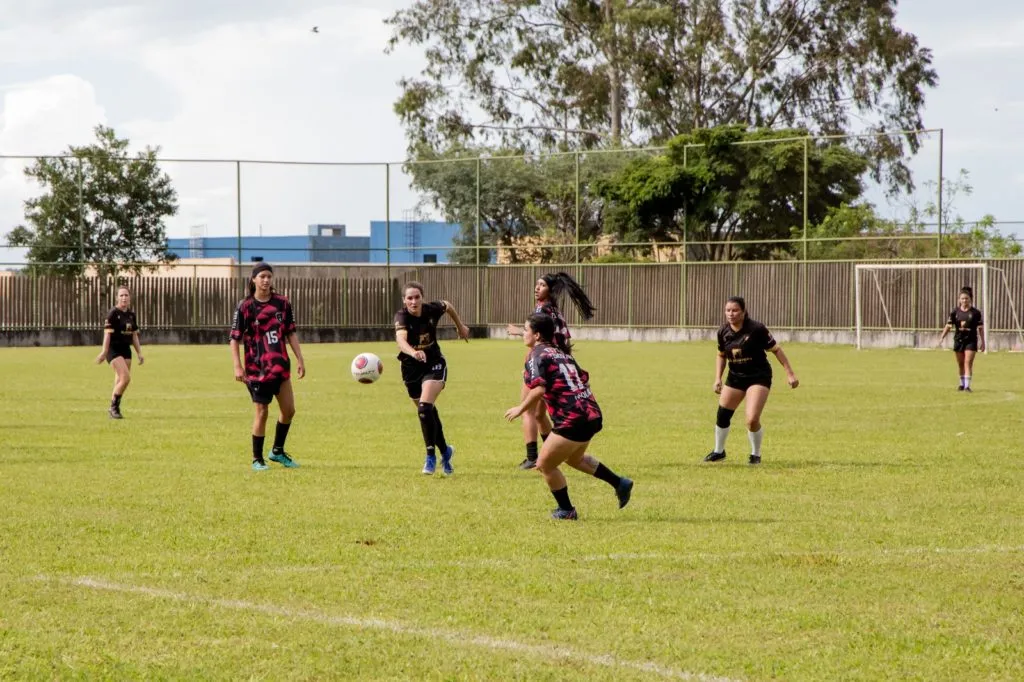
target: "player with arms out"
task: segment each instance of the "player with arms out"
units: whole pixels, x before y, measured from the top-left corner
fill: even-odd
[[[410,398],[416,406],[427,456],[421,473],[428,475],[435,474],[438,452],[441,456],[443,475],[453,475],[452,458],[455,448],[447,443],[435,403],[447,382],[447,364],[437,341],[437,324],[446,312],[455,324],[458,336],[468,342],[469,329],[461,320],[454,306],[449,301],[441,300],[424,303],[424,286],[417,282],[408,282],[403,291],[403,308],[396,313],[394,319],[396,339],[400,351],[397,357],[401,363],[402,378]]]
[[[714,388],[715,393],[720,395],[715,430],[715,448],[704,458],[704,462],[716,462],[726,459],[725,445],[732,417],[741,402],[746,398],[746,422],[752,451],[749,457],[749,464],[760,464],[763,433],[760,418],[768,398],[772,381],[772,370],[767,358],[767,352],[772,352],[785,369],[789,386],[794,389],[800,384],[786,356],[765,325],[748,317],[744,299],[738,296],[727,298],[725,313],[727,321],[717,332],[718,350]],[[723,387],[722,376],[727,363],[730,371]]]
[[[552,512],[552,519],[575,520],[579,515],[570,500],[566,478],[558,467],[563,463],[608,483],[615,491],[621,509],[629,502],[633,486],[633,480],[618,476],[586,451],[591,440],[602,428],[602,414],[589,386],[587,373],[580,369],[574,358],[557,347],[554,342],[555,324],[549,315],[535,313],[529,317],[523,330],[524,343],[530,350],[524,370],[524,383],[528,390],[522,403],[506,411],[505,418],[511,421],[535,408],[537,403],[546,403],[554,428],[540,450],[536,468],[542,473],[559,507]]]
[[[535,313],[549,315],[553,319],[555,328],[553,340],[554,345],[568,355],[572,354],[571,334],[560,309],[559,300],[563,293],[568,296],[584,320],[589,320],[593,317],[595,308],[582,287],[568,274],[563,272],[545,274],[535,282]],[[537,436],[544,440],[551,431],[552,425],[543,403],[538,401],[536,414],[527,413],[522,416],[523,435],[526,449],[526,458],[519,464],[519,469],[528,470],[535,467],[538,455]],[[522,335],[522,327],[515,325],[509,325],[507,330],[509,335],[518,336]],[[527,389],[524,384],[521,391],[521,401],[526,398]]]
[[[131,295],[128,287],[122,286],[117,289],[115,307],[110,310],[105,321],[102,350],[95,360],[97,364],[107,361],[115,372],[114,386],[109,409],[109,414],[112,419],[123,419],[120,408],[123,395],[131,381],[132,347],[137,352],[140,366],[144,363],[139,337],[139,331],[135,312],[130,309]]]
[[[297,377],[305,377],[305,368],[292,308],[288,300],[273,289],[273,268],[267,263],[261,262],[253,268],[248,288],[248,296],[239,303],[234,315],[230,335],[230,344],[236,381],[246,383],[255,409],[252,431],[252,469],[260,472],[269,468],[264,459],[263,451],[270,404],[276,396],[280,412],[276,427],[273,446],[269,459],[291,469],[300,466],[285,451],[284,446],[295,411],[295,401],[291,378],[291,363],[287,348],[289,344],[295,356]],[[239,356],[239,348],[244,343],[244,366]]]
[[[971,385],[973,374],[973,365],[976,353],[985,351],[984,325],[981,312],[973,306],[973,291],[971,287],[966,286],[961,289],[958,300],[958,306],[951,311],[948,321],[941,334],[938,342],[940,346],[949,332],[954,330],[954,342],[953,346],[960,376],[959,391],[972,392]]]

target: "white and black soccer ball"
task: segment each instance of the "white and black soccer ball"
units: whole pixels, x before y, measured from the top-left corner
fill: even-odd
[[[361,383],[368,384],[376,382],[380,377],[383,371],[383,365],[379,357],[372,353],[361,353],[353,359],[351,366],[351,372],[354,379]]]

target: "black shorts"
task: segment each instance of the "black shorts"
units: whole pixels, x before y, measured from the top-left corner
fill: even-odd
[[[132,360],[132,354],[131,347],[127,349],[109,349],[105,360],[110,364],[116,357],[121,357],[128,361]]]
[[[251,396],[252,402],[264,405],[268,405],[272,403],[274,396],[278,395],[282,385],[285,380],[279,379],[260,382],[256,381],[247,382],[247,386]]]
[[[954,339],[953,350],[959,353],[969,351],[977,352],[977,339]]]
[[[725,386],[745,392],[752,386],[757,385],[763,386],[770,389],[772,382],[772,374],[762,374],[749,377],[743,376],[735,376],[730,372],[725,381]]]
[[[446,361],[443,357],[438,360],[429,361],[422,363],[414,360],[403,362],[401,366],[402,378],[410,398],[417,400],[422,396],[422,383],[426,381],[434,381],[447,382],[447,366]]]
[[[581,422],[568,427],[559,428],[555,428],[552,432],[566,439],[574,442],[585,443],[590,441],[603,427],[602,419],[600,417],[591,421]]]

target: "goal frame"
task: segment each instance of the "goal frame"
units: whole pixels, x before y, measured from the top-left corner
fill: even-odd
[[[989,322],[988,310],[990,297],[989,286],[989,265],[985,263],[908,263],[904,264],[884,263],[857,263],[854,270],[856,343],[857,350],[862,350],[863,314],[861,288],[861,273],[865,271],[878,270],[952,270],[975,269],[981,271],[982,306],[981,311],[986,329]],[[989,344],[986,343],[984,353],[988,353]]]

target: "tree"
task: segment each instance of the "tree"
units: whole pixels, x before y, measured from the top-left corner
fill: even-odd
[[[114,129],[102,126],[95,127],[96,143],[80,147],[71,146],[65,156],[39,159],[24,172],[45,190],[40,196],[24,201],[26,225],[19,225],[9,235],[9,245],[28,247],[27,261],[41,272],[63,275],[77,275],[84,271],[85,263],[95,263],[101,272],[109,272],[113,263],[123,270],[139,273],[143,262],[166,262],[175,258],[167,251],[164,219],[177,213],[177,197],[169,177],[159,169],[156,157],[159,149],[147,148],[132,157],[127,154],[129,140],[117,138]]]
[[[419,0],[387,19],[393,30],[388,49],[406,44],[423,48],[427,64],[419,76],[401,80],[402,93],[395,106],[413,149],[424,143],[437,151],[457,143],[488,143],[534,150],[660,144],[677,135],[724,124],[739,124],[750,128],[805,127],[813,133],[834,135],[852,132],[854,119],[865,122],[860,132],[920,129],[925,90],[938,84],[930,50],[895,25],[897,0],[675,0],[506,0],[497,3],[472,0]],[[875,176],[885,177],[891,188],[912,186],[909,170],[899,160],[919,147],[916,137],[867,137],[857,143],[872,160]]]
[[[804,221],[805,153],[806,157],[807,219],[811,224],[822,221],[831,209],[857,199],[863,190],[860,178],[869,163],[863,156],[842,145],[808,139],[805,129],[745,132],[741,126],[726,126],[672,138],[665,154],[637,159],[619,174],[599,184],[599,193],[608,201],[604,229],[629,242],[681,241],[685,235],[689,256],[702,260],[762,259],[770,257],[780,248],[764,241],[790,238],[790,230]],[[793,246],[787,245],[781,249],[793,254]]]
[[[521,149],[459,146],[437,155],[423,146],[417,152],[417,161],[408,163],[405,169],[412,175],[412,185],[423,193],[425,203],[442,212],[447,221],[462,224],[462,232],[456,240],[456,246],[473,247],[477,244],[477,184],[479,171],[479,200],[480,244],[507,248],[511,262],[521,262],[522,253],[511,247],[522,246],[528,236],[537,247],[530,252],[540,251],[540,262],[566,262],[570,254],[565,249],[543,248],[543,244],[569,244],[594,238],[600,230],[603,201],[589,190],[591,184],[626,164],[625,156],[601,154],[580,158],[579,235],[576,228],[576,161],[571,154],[538,156],[523,153]],[[453,253],[453,262],[472,264],[477,262],[476,248],[461,248]],[[489,250],[481,250],[478,262],[487,263],[492,255]]]
[[[977,221],[968,223],[955,209],[956,201],[960,195],[970,196],[973,191],[967,170],[961,169],[956,178],[944,181],[943,194],[944,200],[941,213],[935,199],[928,198],[923,207],[912,201],[908,206],[908,216],[904,221],[879,217],[873,205],[862,203],[833,207],[823,221],[808,230],[808,257],[812,259],[854,260],[889,259],[934,259],[939,255],[950,258],[1001,258],[1018,257],[1024,254],[1024,247],[1012,236],[1001,234],[994,216],[987,214]],[[935,181],[929,181],[924,187],[932,197],[937,189]],[[941,237],[938,229],[941,215]],[[793,237],[800,237],[794,229]]]

